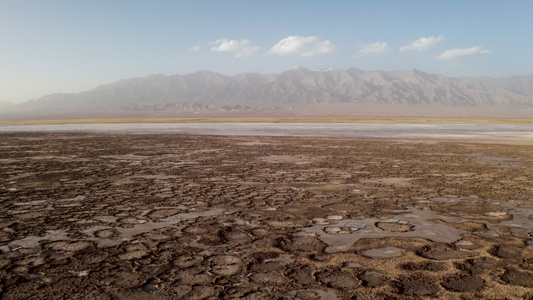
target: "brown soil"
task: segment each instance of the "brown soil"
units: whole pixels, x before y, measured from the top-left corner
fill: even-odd
[[[440,291],[440,287],[436,282],[434,278],[425,276],[421,273],[416,273],[409,276],[400,276],[392,285],[397,288],[397,292],[408,296],[423,297],[434,296]]]
[[[533,288],[533,204],[533,146],[452,142],[427,142],[360,139],[224,136],[25,133],[0,135],[0,297],[4,299],[341,299],[401,299],[424,298],[461,299],[529,299]]]
[[[456,292],[468,292],[472,291],[479,290],[484,287],[484,282],[481,278],[467,274],[457,274],[459,275],[454,275],[448,278],[446,278],[442,284],[446,289]]]
[[[533,273],[525,271],[523,272],[517,270],[511,269],[506,272],[501,278],[503,281],[512,285],[516,285],[525,287],[529,288],[533,288]]]
[[[425,258],[437,260],[442,260],[457,259],[464,258],[470,256],[470,253],[466,251],[453,249],[453,248],[447,245],[439,244],[428,246],[423,247],[423,249],[419,250],[417,254]]]

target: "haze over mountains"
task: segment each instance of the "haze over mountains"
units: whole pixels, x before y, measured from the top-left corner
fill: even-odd
[[[243,73],[233,76],[227,76],[208,71],[201,71],[186,75],[153,75],[143,78],[126,79],[77,94],[53,94],[18,105],[0,105],[4,118],[25,116],[56,117],[66,116],[79,117],[104,115],[123,116],[131,115],[142,116],[213,116],[217,115],[246,116],[321,116],[407,115],[460,116],[471,114],[476,116],[491,115],[527,117],[529,112],[533,112],[533,75],[498,78],[481,77],[455,78],[425,73],[416,69],[401,71],[364,71],[353,68],[346,70],[335,69],[317,70],[296,67],[280,73],[274,74]]]

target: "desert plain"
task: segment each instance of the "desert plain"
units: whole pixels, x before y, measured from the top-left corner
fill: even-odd
[[[103,133],[89,132],[2,132],[0,137],[0,292],[3,299],[424,299],[533,299],[533,145],[446,139],[410,139],[346,137],[303,137],[283,136]]]

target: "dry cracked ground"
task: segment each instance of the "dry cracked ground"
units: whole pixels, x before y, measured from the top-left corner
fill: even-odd
[[[434,298],[455,299],[533,299],[533,146],[461,143],[452,141],[428,142],[360,139],[226,136],[77,134],[61,133],[37,134],[0,134],[0,292],[3,299],[404,299]]]

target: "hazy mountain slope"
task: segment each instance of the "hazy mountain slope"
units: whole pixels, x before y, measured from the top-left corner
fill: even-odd
[[[315,71],[300,67],[296,67],[278,74],[243,73],[233,76],[227,76],[208,71],[201,71],[186,75],[153,75],[143,78],[124,79],[115,83],[100,86],[92,90],[76,94],[53,94],[16,106],[17,110],[62,111],[146,111],[160,110],[164,111],[215,110],[256,110],[272,108],[277,105],[298,106],[313,104],[363,104],[430,105],[477,107],[493,106],[520,106],[533,107],[533,75],[493,79],[488,77],[451,78],[445,76],[425,73],[416,69],[400,71],[364,71],[353,68],[347,70],[331,69]]]

